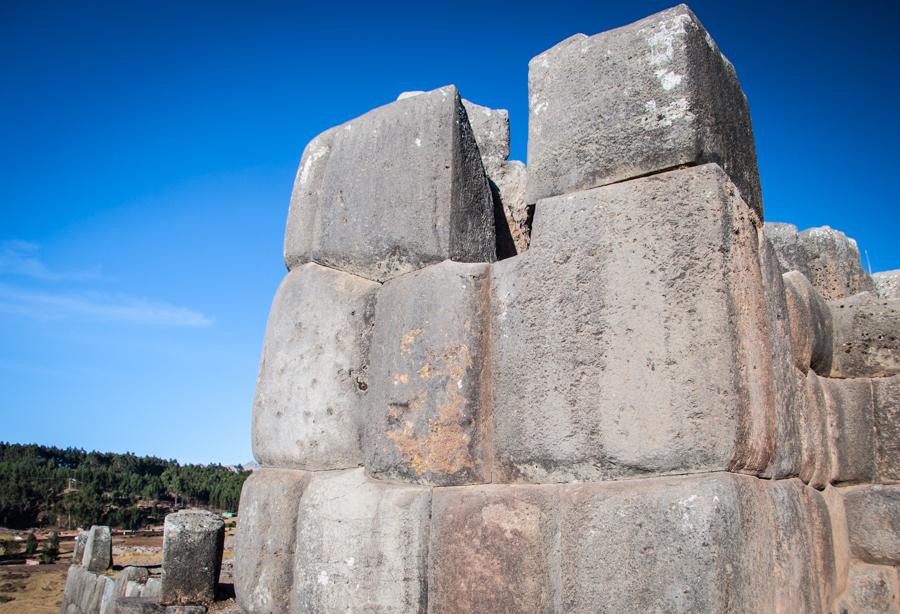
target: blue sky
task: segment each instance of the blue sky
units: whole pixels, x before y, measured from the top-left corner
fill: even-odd
[[[250,413],[258,361],[270,300],[283,274],[282,236],[292,181],[304,145],[319,132],[391,100],[401,91],[455,83],[470,101],[510,110],[513,158],[525,159],[527,124],[527,61],[574,32],[594,33],[625,24],[669,6],[669,2],[437,3],[170,2],[9,0],[0,4],[0,410],[0,440],[153,454],[186,462],[244,462],[250,460]],[[751,104],[767,218],[807,226],[829,224],[856,238],[876,271],[900,267],[896,195],[900,45],[897,4],[805,2],[693,2],[692,7],[736,67]]]

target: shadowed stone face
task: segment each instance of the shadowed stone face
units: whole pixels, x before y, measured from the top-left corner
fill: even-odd
[[[166,516],[163,534],[163,557],[160,602],[164,604],[178,605],[204,604],[214,601],[215,590],[219,577],[224,541],[224,522],[220,516],[211,512],[199,510],[183,510]]]

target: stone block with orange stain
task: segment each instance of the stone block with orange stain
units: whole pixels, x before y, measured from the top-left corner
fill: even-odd
[[[370,351],[370,388],[368,393],[364,444],[365,464],[371,476],[424,484],[455,485],[488,482],[491,474],[489,447],[490,405],[484,372],[487,358],[485,321],[488,299],[488,265],[445,262],[386,282],[380,294]]]
[[[557,579],[559,560],[559,487],[554,485],[489,485],[434,489],[430,554],[429,614],[467,614],[471,612],[518,612],[549,613],[558,611],[559,588]]]

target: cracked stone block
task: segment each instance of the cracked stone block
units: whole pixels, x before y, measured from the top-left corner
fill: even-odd
[[[294,185],[285,239],[285,260],[289,270],[310,261],[380,282],[446,259],[468,262],[486,262],[495,260],[495,233],[492,197],[475,138],[455,86],[448,86],[387,104],[317,136],[305,149]]]
[[[529,114],[527,203],[535,203],[540,199],[617,182],[685,165],[714,162],[723,168],[740,191],[744,201],[762,218],[762,201],[749,108],[734,69],[694,14],[683,4],[633,23],[595,36],[574,35],[532,59],[529,64]]]
[[[621,477],[720,470],[761,471],[768,465],[774,445],[774,388],[770,368],[772,352],[753,215],[719,166],[708,164],[559,197],[538,204],[531,247],[525,254],[492,265],[492,359],[494,414],[494,481],[555,482],[616,479]]]
[[[794,270],[782,274],[785,287],[790,325],[792,349],[795,366],[805,372],[811,368],[817,373],[828,376],[831,368],[833,345],[833,334],[831,314],[827,304],[801,272]]]
[[[491,485],[435,489],[432,514],[433,522],[430,553],[429,613],[436,614],[480,612],[555,612],[559,594],[556,576],[559,565],[559,491],[557,486],[535,485]]]
[[[431,488],[387,483],[367,479],[362,468],[344,471],[314,473],[300,502],[297,523],[297,543],[304,545],[296,551],[291,607],[291,612],[371,612],[375,613],[406,612],[425,614],[427,604],[427,558],[431,509]]]
[[[877,378],[872,380],[874,406],[874,415],[876,448],[875,468],[877,479],[881,482],[900,482],[900,375],[887,378]]]
[[[900,373],[900,299],[880,299],[869,293],[861,293],[852,297],[828,302],[833,322],[833,356],[831,377],[849,378],[870,377],[883,377]]]
[[[250,475],[244,483],[241,495],[238,529],[235,540],[234,586],[238,605],[246,611],[258,614],[273,614],[289,611],[295,551],[298,546],[296,539],[298,504],[309,480],[309,473],[295,470],[261,468]]]
[[[379,295],[370,354],[371,377],[364,443],[366,468],[371,475],[379,478],[434,485],[457,485],[490,481],[489,429],[490,417],[489,384],[483,376],[486,358],[486,323],[489,306],[489,265],[445,262],[387,282]]]
[[[842,490],[851,552],[858,559],[869,563],[900,566],[900,486],[876,485],[868,485]]]
[[[874,449],[875,445],[872,386],[869,379],[850,379],[844,380],[820,378],[823,389],[828,423],[831,474],[830,479],[832,483],[862,481],[871,481],[874,474]]]
[[[831,478],[831,461],[828,413],[822,378],[811,370],[806,373],[805,384],[806,400],[799,404],[798,416],[801,424],[801,459],[800,478],[814,488],[824,488]]]
[[[835,611],[841,614],[897,614],[900,610],[900,580],[897,568],[854,562],[850,568],[848,588],[838,603]]]
[[[111,531],[108,526],[103,526],[93,525],[90,530],[84,549],[82,560],[82,565],[89,571],[102,573],[112,566],[112,542]]]
[[[875,292],[880,298],[891,299],[900,299],[900,270],[890,270],[892,271],[877,272],[872,275],[873,282],[875,286]]]
[[[848,297],[864,291],[873,291],[875,287],[871,277],[864,271],[860,263],[860,255],[856,242],[842,232],[826,226],[807,229],[801,232],[792,224],[765,222],[765,231],[775,247],[783,272],[795,270],[803,274],[825,300],[830,300]]]
[[[276,294],[269,317],[254,401],[252,433],[254,456],[264,466],[317,470],[355,467],[363,462],[360,442],[363,405],[367,386],[367,350],[375,299],[379,284],[356,276],[310,263],[294,269],[284,279]]]
[[[224,522],[220,515],[202,510],[183,510],[166,515],[163,532],[163,553],[160,602],[167,605],[186,605],[211,603],[215,597],[215,591],[219,578],[224,542]]]
[[[530,209],[527,205],[525,198],[525,187],[527,176],[526,166],[520,161],[504,161],[496,171],[491,174],[491,186],[495,201],[499,199],[502,209],[515,249],[516,254],[524,253],[530,245],[531,221]]]

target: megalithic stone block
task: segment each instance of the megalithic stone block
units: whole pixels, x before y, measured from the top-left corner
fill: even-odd
[[[782,274],[786,294],[791,333],[792,349],[795,366],[805,372],[811,368],[817,373],[828,376],[831,369],[833,345],[833,333],[831,313],[826,303],[801,272],[794,270]]]
[[[833,356],[831,376],[840,378],[883,377],[900,373],[900,299],[880,299],[869,293],[861,293],[852,297],[828,302],[833,322]]]
[[[895,614],[900,611],[900,580],[897,568],[885,566],[854,562],[850,567],[849,574],[848,589],[836,604],[835,611],[842,613],[889,614]]]
[[[297,543],[303,545],[296,552],[291,612],[406,612],[424,614],[427,606],[427,557],[431,508],[431,489],[426,487],[392,484],[367,479],[363,469],[314,473],[300,502],[297,523]]]
[[[169,605],[185,605],[210,603],[215,599],[215,591],[219,578],[224,542],[224,522],[219,515],[204,510],[183,510],[166,516],[163,531],[163,555],[160,602]]]
[[[89,532],[82,530],[81,529],[74,539],[72,559],[71,563],[74,565],[81,565],[83,561],[83,557],[87,541],[89,537]]]
[[[875,455],[875,467],[877,481],[888,483],[900,482],[900,375],[888,378],[877,378],[872,380],[874,409],[875,438],[876,442]]]
[[[798,414],[801,426],[801,459],[800,478],[814,488],[824,488],[831,478],[831,459],[829,427],[829,417],[826,398],[821,378],[813,370],[806,373],[805,384],[806,400],[799,403]]]
[[[430,549],[429,614],[482,612],[556,612],[560,596],[557,578],[559,566],[559,487],[543,485],[493,485],[435,489],[432,514],[433,524]]]
[[[393,102],[319,135],[305,149],[292,194],[285,241],[285,261],[290,270],[309,260],[379,282],[448,259],[469,262],[487,262],[495,259],[495,236],[492,198],[473,133],[455,86],[449,86]]]
[[[774,444],[774,393],[770,365],[772,353],[753,216],[723,171],[712,163],[538,202],[532,246],[525,254],[493,265],[492,348],[495,450],[494,481],[558,482],[718,470],[761,471],[768,465]]]
[[[872,384],[869,379],[852,379],[842,380],[821,378],[828,422],[830,462],[831,470],[830,480],[834,483],[868,481],[873,480],[875,448]]]
[[[749,108],[732,64],[726,59],[693,13],[683,4],[623,27],[593,36],[575,35],[532,59],[529,64],[529,116],[527,201],[532,204],[543,198],[599,186],[689,164],[716,162],[726,171],[748,205],[762,217],[763,208]]]
[[[309,480],[310,473],[294,470],[261,468],[248,477],[242,488],[238,526],[235,543],[234,583],[237,603],[245,611],[260,614],[273,614],[289,611],[295,553],[298,546],[296,539],[296,525],[299,502]]]
[[[89,571],[101,573],[112,567],[112,539],[110,527],[94,525],[90,529],[83,553],[82,564]]]
[[[875,292],[880,298],[893,299],[900,299],[900,270],[893,270],[889,271],[873,273],[872,278],[875,285]]]
[[[876,485],[867,485],[847,489],[842,492],[851,550],[855,558],[869,563],[900,566],[900,486]]]
[[[487,358],[487,323],[489,307],[489,265],[445,262],[387,282],[379,295],[370,354],[371,378],[364,440],[366,467],[371,475],[381,478],[436,485],[455,485],[491,481],[491,460],[489,451],[490,391],[484,374]]]
[[[292,270],[283,281],[274,299],[266,333],[253,407],[253,453],[261,465],[314,470],[357,467],[363,461],[360,443],[363,403],[367,387],[367,353],[374,303],[379,284],[350,274],[309,263]]]

